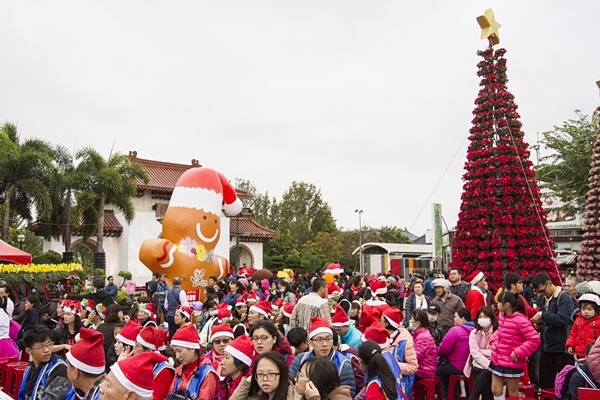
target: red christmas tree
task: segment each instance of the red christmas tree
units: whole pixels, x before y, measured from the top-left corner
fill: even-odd
[[[600,279],[600,126],[598,127],[599,135],[594,145],[592,162],[589,174],[589,186],[586,198],[585,216],[583,222],[583,228],[584,232],[581,244],[581,249],[577,258],[577,275],[579,279],[588,281]],[[596,111],[596,120],[600,122],[600,106]]]
[[[478,64],[478,74],[481,78],[480,87],[469,137],[470,142],[465,165],[464,183],[451,267],[460,267],[468,274],[477,269],[483,272],[491,286],[496,289],[501,285],[505,274],[515,272],[524,275],[546,272],[559,282],[552,249],[553,244],[546,225],[547,221],[529,155],[528,146],[525,142],[514,98],[507,88],[505,49],[494,50],[491,45],[487,50],[477,52],[483,59]]]

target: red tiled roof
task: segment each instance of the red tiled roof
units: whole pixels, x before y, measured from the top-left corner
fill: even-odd
[[[147,185],[140,181],[136,181],[138,190],[143,190],[147,189],[156,192],[163,193],[159,196],[158,193],[153,193],[153,198],[157,198],[170,199],[170,196],[178,180],[184,172],[191,168],[202,167],[198,160],[192,159],[190,164],[181,164],[143,159],[137,157],[137,151],[129,151],[129,157],[130,161],[139,163],[144,166],[149,176],[150,180]],[[242,190],[236,189],[238,195],[242,200],[251,198],[248,192]]]
[[[136,181],[136,184],[139,189],[146,189],[172,192],[172,191],[181,175],[190,168],[201,166],[197,160],[193,159],[190,164],[180,164],[143,159],[137,157],[137,151],[129,151],[129,157],[130,161],[139,163],[144,166],[149,176],[150,180],[147,185],[140,181]]]
[[[105,210],[104,219],[104,237],[120,237],[123,231],[123,227],[122,226],[114,214],[113,210]]]
[[[237,232],[239,232],[239,240],[246,242],[263,242],[272,237],[276,236],[276,232],[260,225],[250,216],[239,217],[239,220],[236,216],[229,219],[229,228],[230,240],[235,238]]]

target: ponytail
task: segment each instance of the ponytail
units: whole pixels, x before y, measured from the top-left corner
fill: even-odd
[[[369,378],[369,382],[378,376],[382,384],[382,390],[388,399],[398,399],[398,393],[396,385],[396,380],[386,360],[382,354],[380,346],[373,341],[369,340],[361,344],[358,349],[358,353],[360,358],[367,367],[366,373]]]

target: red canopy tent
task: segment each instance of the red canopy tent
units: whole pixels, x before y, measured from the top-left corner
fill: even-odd
[[[28,253],[18,249],[12,246],[1,240],[0,241],[0,260],[14,263],[19,264],[30,264],[32,260],[32,255]]]

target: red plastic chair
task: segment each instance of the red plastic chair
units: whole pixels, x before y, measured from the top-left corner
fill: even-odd
[[[519,383],[518,390],[520,395],[524,396],[526,398],[537,398],[537,389],[536,385],[532,384],[529,384]],[[506,390],[506,396],[508,396],[508,387]]]
[[[1,364],[2,374],[2,385],[8,392],[8,380],[10,373],[11,370],[18,367],[26,366],[29,364],[28,363],[16,361],[17,362],[12,362]]]
[[[578,394],[579,400],[595,400],[600,399],[600,389],[584,388],[578,388]]]
[[[4,376],[2,366],[8,363],[15,362],[17,361],[17,356],[12,356],[10,357],[4,357],[0,358],[0,384],[3,384]]]
[[[440,399],[442,398],[440,382],[439,377],[433,378],[427,378],[415,380],[413,388],[412,400],[435,400],[437,392],[437,398]]]
[[[539,397],[540,400],[554,400],[556,399],[555,392],[554,388],[548,388],[546,389],[542,389],[541,393]]]
[[[473,390],[474,382],[473,378],[462,375],[450,375],[448,390],[448,400],[459,400],[468,399],[468,397],[455,396],[455,385],[461,381],[465,382],[468,387],[468,393],[471,393]]]
[[[7,376],[7,382],[4,388],[6,393],[10,395],[13,399],[17,398],[19,390],[25,371],[27,367],[26,365],[19,365],[10,369]]]

